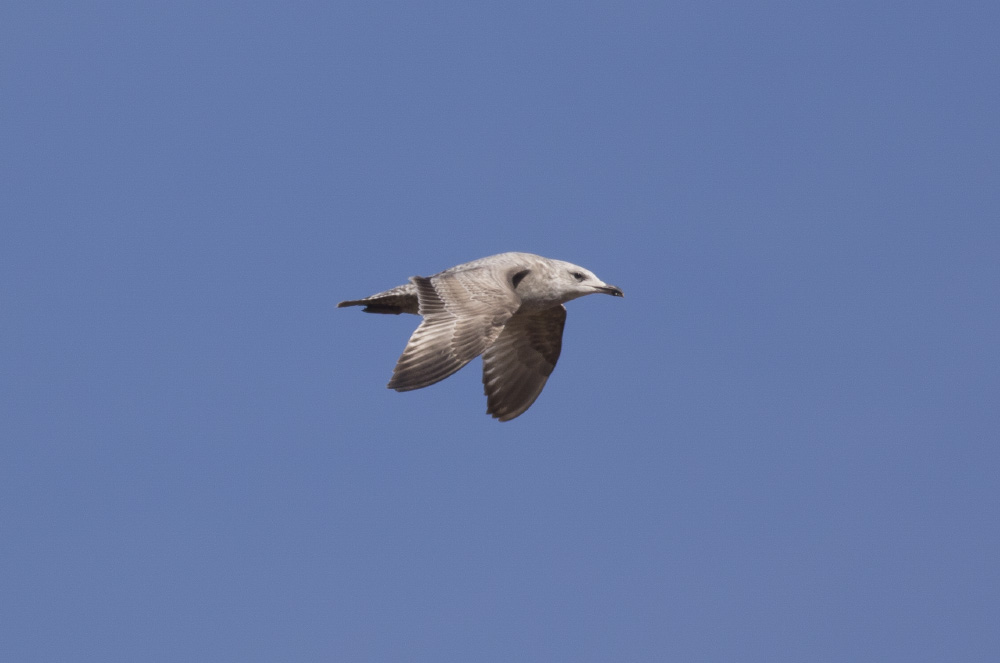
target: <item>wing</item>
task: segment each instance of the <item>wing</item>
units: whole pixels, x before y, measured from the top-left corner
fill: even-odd
[[[453,374],[492,344],[520,304],[520,299],[511,286],[508,274],[495,274],[486,270],[471,270],[454,273],[443,273],[430,278],[414,277],[410,280],[416,285],[420,314],[425,318],[412,336],[396,365],[393,376],[387,386],[398,391],[406,391],[429,386]]]
[[[540,394],[555,366],[561,351],[561,340],[566,318],[566,308],[561,306],[530,313],[518,313],[511,317],[498,337],[483,355],[483,383],[488,402],[487,413],[502,421],[513,419],[528,409]]]

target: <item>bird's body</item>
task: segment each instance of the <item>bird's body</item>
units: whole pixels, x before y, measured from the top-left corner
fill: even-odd
[[[388,387],[401,392],[429,386],[453,374],[478,355],[483,355],[483,382],[488,401],[488,413],[503,421],[513,419],[528,409],[542,390],[559,357],[566,312],[563,303],[596,291],[623,297],[621,289],[606,284],[587,270],[573,264],[526,253],[511,252],[492,256],[455,266],[430,277],[412,277],[410,283],[361,299],[342,302],[337,306],[364,306],[365,312],[422,314],[424,320],[411,337],[396,366]]]

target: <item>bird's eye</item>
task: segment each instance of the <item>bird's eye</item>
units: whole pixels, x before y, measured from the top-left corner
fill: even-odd
[[[585,275],[583,273],[577,272],[573,272],[571,275],[578,281],[582,281],[585,279]]]

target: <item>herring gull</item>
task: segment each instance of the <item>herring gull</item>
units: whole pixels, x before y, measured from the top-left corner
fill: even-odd
[[[457,265],[430,277],[413,276],[408,283],[368,297],[339,303],[337,307],[364,306],[364,312],[390,314],[411,313],[423,316],[396,365],[388,387],[402,392],[422,388],[447,378],[480,354],[483,358],[483,384],[488,403],[487,413],[504,422],[524,413],[539,396],[560,355],[562,335],[566,317],[565,302],[596,292],[622,297],[622,289],[599,280],[591,271],[573,264],[528,253],[508,252]]]

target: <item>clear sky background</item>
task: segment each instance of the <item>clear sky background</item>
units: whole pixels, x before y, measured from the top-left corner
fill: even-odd
[[[9,2],[0,11],[0,655],[3,661],[1000,661],[1000,46],[997,2],[788,2],[526,3],[198,2]],[[418,317],[368,315],[334,306],[474,258],[514,249],[569,260],[624,288],[626,299],[593,296],[570,303],[561,362],[533,409],[509,424],[486,417],[478,362],[430,389],[400,394],[384,387]]]

